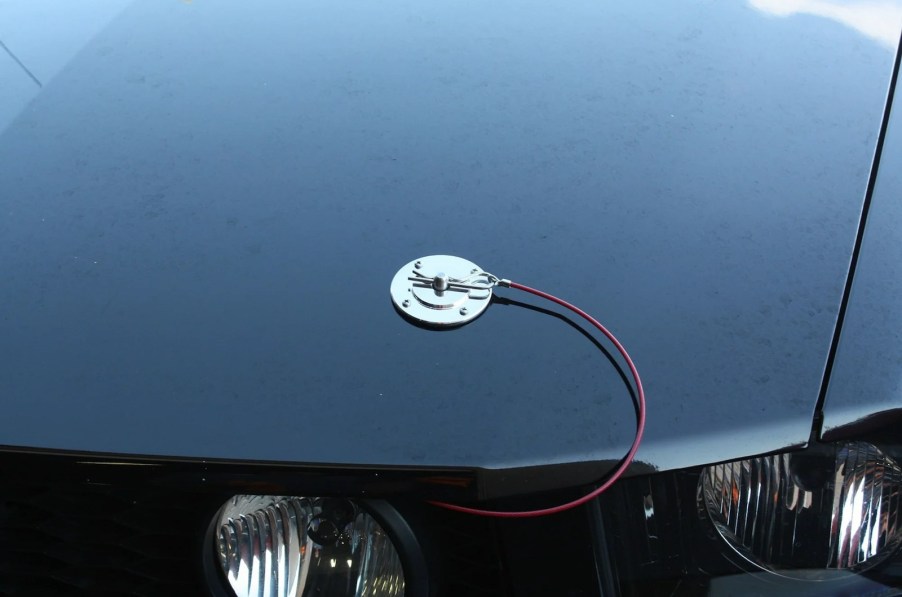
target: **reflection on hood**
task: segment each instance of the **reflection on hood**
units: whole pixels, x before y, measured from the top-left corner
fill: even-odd
[[[881,2],[837,2],[822,0],[749,0],[751,6],[766,13],[778,16],[788,16],[796,14],[810,14],[834,20],[859,32],[891,50],[895,50],[899,42],[902,25],[902,3],[898,0],[889,0]]]

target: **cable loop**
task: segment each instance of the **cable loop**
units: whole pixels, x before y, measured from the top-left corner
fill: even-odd
[[[493,275],[482,272],[495,285],[514,288],[553,302],[579,315],[602,333],[615,347],[625,361],[633,377],[636,392],[637,410],[636,433],[630,448],[617,468],[611,472],[600,486],[581,497],[569,502],[556,506],[542,509],[523,511],[499,511],[487,510],[434,501],[428,503],[450,510],[481,516],[501,518],[527,518],[544,516],[561,512],[577,507],[595,498],[612,486],[626,472],[636,455],[644,433],[646,417],[646,403],[644,389],[636,366],[624,347],[611,332],[596,319],[581,309],[559,298],[549,294],[509,280],[500,279]]]

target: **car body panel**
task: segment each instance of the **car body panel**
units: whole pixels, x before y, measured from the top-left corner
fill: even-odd
[[[822,435],[827,440],[849,438],[861,433],[896,427],[902,419],[902,303],[899,299],[902,293],[902,171],[902,109],[897,86],[884,138],[879,167],[868,209],[867,218],[844,320],[823,410]]]
[[[647,437],[636,459],[648,468],[668,469],[801,445],[807,440],[836,321],[878,132],[896,46],[855,19],[814,13],[772,14],[764,3],[555,3],[393,2],[370,5],[351,1],[316,5],[293,3],[133,3],[89,39],[0,132],[0,397],[0,445],[122,454],[292,462],[507,468],[587,461],[617,462],[633,437],[635,412],[621,371],[567,321],[517,304],[495,303],[474,324],[443,334],[412,327],[392,309],[387,287],[399,266],[421,255],[458,254],[497,274],[561,296],[600,318],[626,345],[643,375],[649,404]],[[547,306],[500,288],[497,294],[541,308]]]

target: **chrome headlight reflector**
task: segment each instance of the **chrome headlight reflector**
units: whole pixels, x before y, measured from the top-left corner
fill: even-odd
[[[371,595],[400,596],[404,594],[405,580],[400,557],[388,534],[370,514],[350,499],[238,495],[230,499],[218,513],[214,529],[214,550],[221,569],[236,596],[290,597],[309,595],[326,595],[362,597]]]
[[[876,447],[864,442],[836,444],[830,454],[780,454],[736,461],[705,467],[699,483],[699,499],[723,540],[751,563],[770,571],[788,575],[793,570],[808,569],[808,579],[812,569],[861,570],[871,567],[896,549],[902,540],[902,468]]]

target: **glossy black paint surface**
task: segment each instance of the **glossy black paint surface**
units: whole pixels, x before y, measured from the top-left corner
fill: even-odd
[[[456,253],[497,274],[559,295],[599,317],[624,342],[643,374],[649,401],[649,430],[636,460],[656,468],[674,468],[802,444],[807,440],[866,185],[894,51],[881,36],[814,14],[773,15],[741,3],[607,4],[587,1],[572,3],[238,3],[131,3],[48,77],[34,71],[43,87],[0,98],[6,114],[16,112],[0,135],[0,445],[233,460],[504,468],[571,461],[619,459],[633,437],[633,409],[621,375],[585,337],[558,319],[512,305],[495,304],[475,323],[447,334],[420,330],[404,322],[389,304],[388,285],[398,267],[421,254]],[[0,56],[3,79],[31,85],[25,73]],[[9,44],[26,67],[30,56]]]
[[[846,438],[862,433],[888,431],[897,437],[902,414],[902,288],[902,152],[902,102],[897,81],[891,110],[859,255],[839,344],[825,402],[822,434],[826,440]]]

